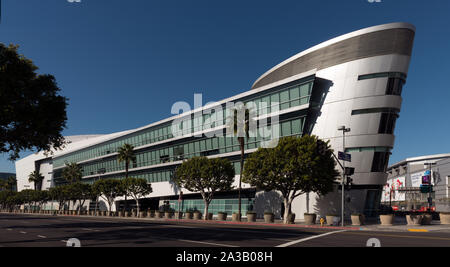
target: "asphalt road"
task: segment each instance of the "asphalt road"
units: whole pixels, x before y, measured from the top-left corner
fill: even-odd
[[[221,248],[250,247],[366,247],[368,239],[377,238],[380,242],[381,247],[450,247],[450,232],[413,233],[409,232],[384,232],[326,229],[291,228],[259,226],[187,223],[160,221],[141,221],[126,219],[96,218],[86,217],[65,217],[30,215],[0,214],[0,247],[67,247],[67,241],[73,238],[78,239],[83,247],[186,247],[217,247]]]

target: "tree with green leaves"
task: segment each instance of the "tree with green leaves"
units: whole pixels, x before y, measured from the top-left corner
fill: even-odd
[[[68,185],[63,185],[61,186],[53,187],[49,189],[49,194],[51,199],[58,202],[58,207],[60,211],[64,208],[65,203],[69,200],[69,196]]]
[[[108,203],[109,211],[110,213],[112,210],[112,206],[116,198],[124,195],[125,193],[123,189],[123,186],[121,181],[116,179],[103,179],[95,182],[92,189],[99,193],[101,198],[102,198]]]
[[[228,123],[227,127],[230,132],[230,130],[236,136],[239,143],[240,150],[241,154],[240,163],[241,168],[240,172],[242,175],[244,166],[245,148],[245,138],[249,139],[251,119],[253,118],[253,111],[245,106],[243,103],[239,103],[232,109],[233,115],[231,118],[228,118]],[[239,178],[238,195],[238,211],[239,215],[238,219],[241,220],[241,204],[242,176],[241,174]]]
[[[119,163],[125,162],[125,179],[129,178],[128,177],[130,163],[134,162],[136,159],[136,157],[134,153],[134,147],[130,144],[124,144],[123,146],[119,148],[118,153],[117,159]],[[127,209],[127,194],[125,194],[125,209]]]
[[[35,201],[35,192],[37,191],[30,189],[25,189],[27,190],[22,190],[19,195],[20,195],[21,200],[23,204],[28,204],[29,211],[30,210],[32,210],[32,206],[34,201]]]
[[[48,191],[35,191],[34,195],[34,199],[37,204],[38,202],[38,206],[41,211],[42,209],[44,204],[51,200],[50,195]]]
[[[78,200],[78,210],[80,213],[84,204],[87,199],[91,198],[92,194],[92,187],[90,184],[86,184],[81,182],[75,182],[75,183],[68,185],[69,194],[70,196],[70,200],[74,201],[74,207],[76,204]]]
[[[13,199],[17,194],[16,192],[8,191],[1,191],[0,194],[0,209],[11,209],[16,205],[15,202],[16,201],[12,201]]]
[[[14,191],[15,188],[17,188],[17,180],[15,176],[12,176],[8,177],[8,178],[6,182],[7,188],[7,190],[12,191]]]
[[[7,190],[8,186],[7,183],[7,181],[0,179],[0,191]]]
[[[135,201],[136,202],[137,210],[137,214],[139,214],[140,210],[139,199],[151,193],[152,193],[152,189],[151,184],[148,183],[145,179],[131,178],[127,178],[123,180],[122,181],[123,187],[125,195],[131,196]]]
[[[37,190],[41,190],[42,186],[42,183],[44,179],[44,176],[38,171],[34,171],[29,175],[28,180],[28,182],[33,183],[34,183],[34,190],[39,191]]]
[[[72,184],[81,181],[82,177],[82,168],[76,163],[68,163],[63,170],[62,175],[65,180],[70,184]]]
[[[34,65],[32,61],[24,56],[18,53],[18,46],[12,45],[6,46],[0,42],[0,152],[5,153],[9,153],[10,160],[16,160],[19,156],[19,152],[26,150],[37,151],[49,151],[62,148],[65,142],[62,132],[66,126],[67,117],[66,112],[67,98],[59,95],[60,90],[53,75],[42,75],[37,73],[38,67]]]
[[[328,145],[325,151],[319,151],[319,142],[322,142],[315,136],[310,136],[306,135],[300,138],[294,137],[286,137],[280,139],[278,144],[275,148],[259,149],[247,158],[245,165],[243,176],[243,181],[262,190],[268,191],[275,190],[280,192],[284,200],[285,209],[284,218],[284,223],[288,223],[288,219],[291,212],[291,206],[294,199],[302,194],[313,192],[323,195],[333,191],[333,186],[335,181],[339,174],[336,170],[336,162],[333,157],[333,152]]]
[[[174,180],[177,185],[190,191],[195,192],[200,192],[205,204],[204,213],[204,219],[207,220],[209,206],[216,192],[221,191],[228,191],[232,190],[232,185],[234,180],[235,171],[233,166],[229,160],[219,158],[209,159],[205,157],[195,157],[183,162],[175,171]]]

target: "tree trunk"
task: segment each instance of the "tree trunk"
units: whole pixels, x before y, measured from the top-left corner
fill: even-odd
[[[205,200],[204,203],[205,201],[204,216],[204,220],[208,220],[208,216],[209,202]]]
[[[289,216],[291,213],[291,207],[292,201],[287,198],[284,198],[284,202],[285,208],[283,222],[284,220],[284,224],[288,224],[289,222]]]
[[[239,221],[242,216],[241,211],[241,186],[243,169],[244,161],[244,152],[245,154],[244,147],[244,138],[242,137],[238,137],[240,145],[241,151],[241,161],[240,166],[239,185],[238,195],[239,215]]]
[[[125,174],[125,179],[128,179],[128,171],[129,167],[129,163],[127,160],[125,168],[126,173]],[[124,205],[124,209],[126,212],[128,208],[127,201],[127,192],[125,192],[125,196],[124,201],[125,201]]]
[[[137,199],[135,199],[137,208],[137,212],[136,215],[139,216],[140,210],[139,200]]]

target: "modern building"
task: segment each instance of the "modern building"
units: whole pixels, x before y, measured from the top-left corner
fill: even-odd
[[[0,180],[2,180],[7,181],[10,177],[14,177],[15,179],[16,175],[15,173],[0,173]],[[17,189],[17,185],[13,186],[13,191],[16,191]]]
[[[342,132],[337,129],[343,125],[351,129],[345,139],[345,152],[352,154],[352,162],[346,165],[355,168],[354,185],[346,195],[347,205],[346,215],[358,211],[369,215],[379,207],[383,187],[387,179],[386,169],[395,138],[394,129],[402,104],[402,90],[407,77],[415,33],[415,27],[406,23],[393,23],[363,29],[337,37],[306,50],[282,62],[257,79],[249,90],[216,103],[133,130],[101,136],[72,137],[72,144],[48,157],[41,153],[17,161],[16,167],[20,190],[30,186],[26,178],[31,171],[38,170],[47,177],[45,187],[55,186],[64,182],[61,174],[66,162],[76,162],[83,167],[83,181],[90,183],[105,178],[124,178],[125,167],[117,162],[117,149],[125,143],[134,145],[137,158],[130,168],[130,176],[147,179],[154,192],[141,201],[143,206],[153,209],[163,206],[178,209],[178,194],[183,190],[183,200],[181,209],[203,209],[203,203],[199,193],[186,191],[177,187],[172,180],[173,171],[183,160],[196,156],[221,157],[230,159],[236,168],[236,187],[240,169],[240,154],[237,139],[232,137],[211,137],[205,133],[224,133],[227,116],[231,115],[225,104],[240,102],[266,103],[269,109],[258,109],[257,119],[259,123],[269,116],[278,116],[280,127],[275,127],[266,122],[267,129],[272,135],[287,136],[300,136],[306,134],[313,134],[329,141],[335,152],[344,150]],[[335,192],[322,197],[317,195],[301,196],[293,202],[293,211],[301,220],[306,210],[323,215],[327,213],[340,213],[340,193],[337,185]],[[283,208],[280,196],[277,192],[260,192],[248,185],[243,186],[243,215],[248,210],[255,210],[260,217],[266,209],[280,215]],[[211,212],[225,211],[229,214],[238,210],[237,190],[217,195],[210,207]],[[268,138],[260,134],[249,139],[246,145],[246,155],[253,153]],[[210,108],[219,109],[224,112],[215,112],[213,116],[207,114],[195,115]],[[114,208],[124,205],[119,198]],[[184,120],[183,124],[177,124],[177,120]]]
[[[391,206],[396,210],[402,211],[421,210],[426,210],[429,206],[428,198],[430,193],[424,193],[425,191],[421,190],[422,182],[422,178],[427,172],[431,172],[431,181],[433,186],[433,190],[431,194],[432,200],[432,207],[439,211],[450,211],[449,192],[450,160],[450,154],[439,154],[434,155],[409,158],[389,166],[387,171],[388,175],[388,180],[383,190],[382,203],[387,206]]]

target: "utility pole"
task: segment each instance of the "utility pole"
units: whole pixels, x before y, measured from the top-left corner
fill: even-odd
[[[433,163],[425,163],[425,165],[428,165],[429,175],[429,186],[428,209],[431,214],[432,211],[432,187],[433,189],[432,179],[433,175],[432,174],[432,167]]]
[[[341,207],[341,223],[342,227],[344,227],[344,223],[345,199],[345,160],[342,160],[343,171],[342,175],[341,188],[342,192]],[[346,132],[350,132],[351,130],[350,128],[346,128],[346,126],[342,126],[338,128],[338,130],[343,132],[343,151],[344,155],[346,154],[345,139],[345,134]]]

